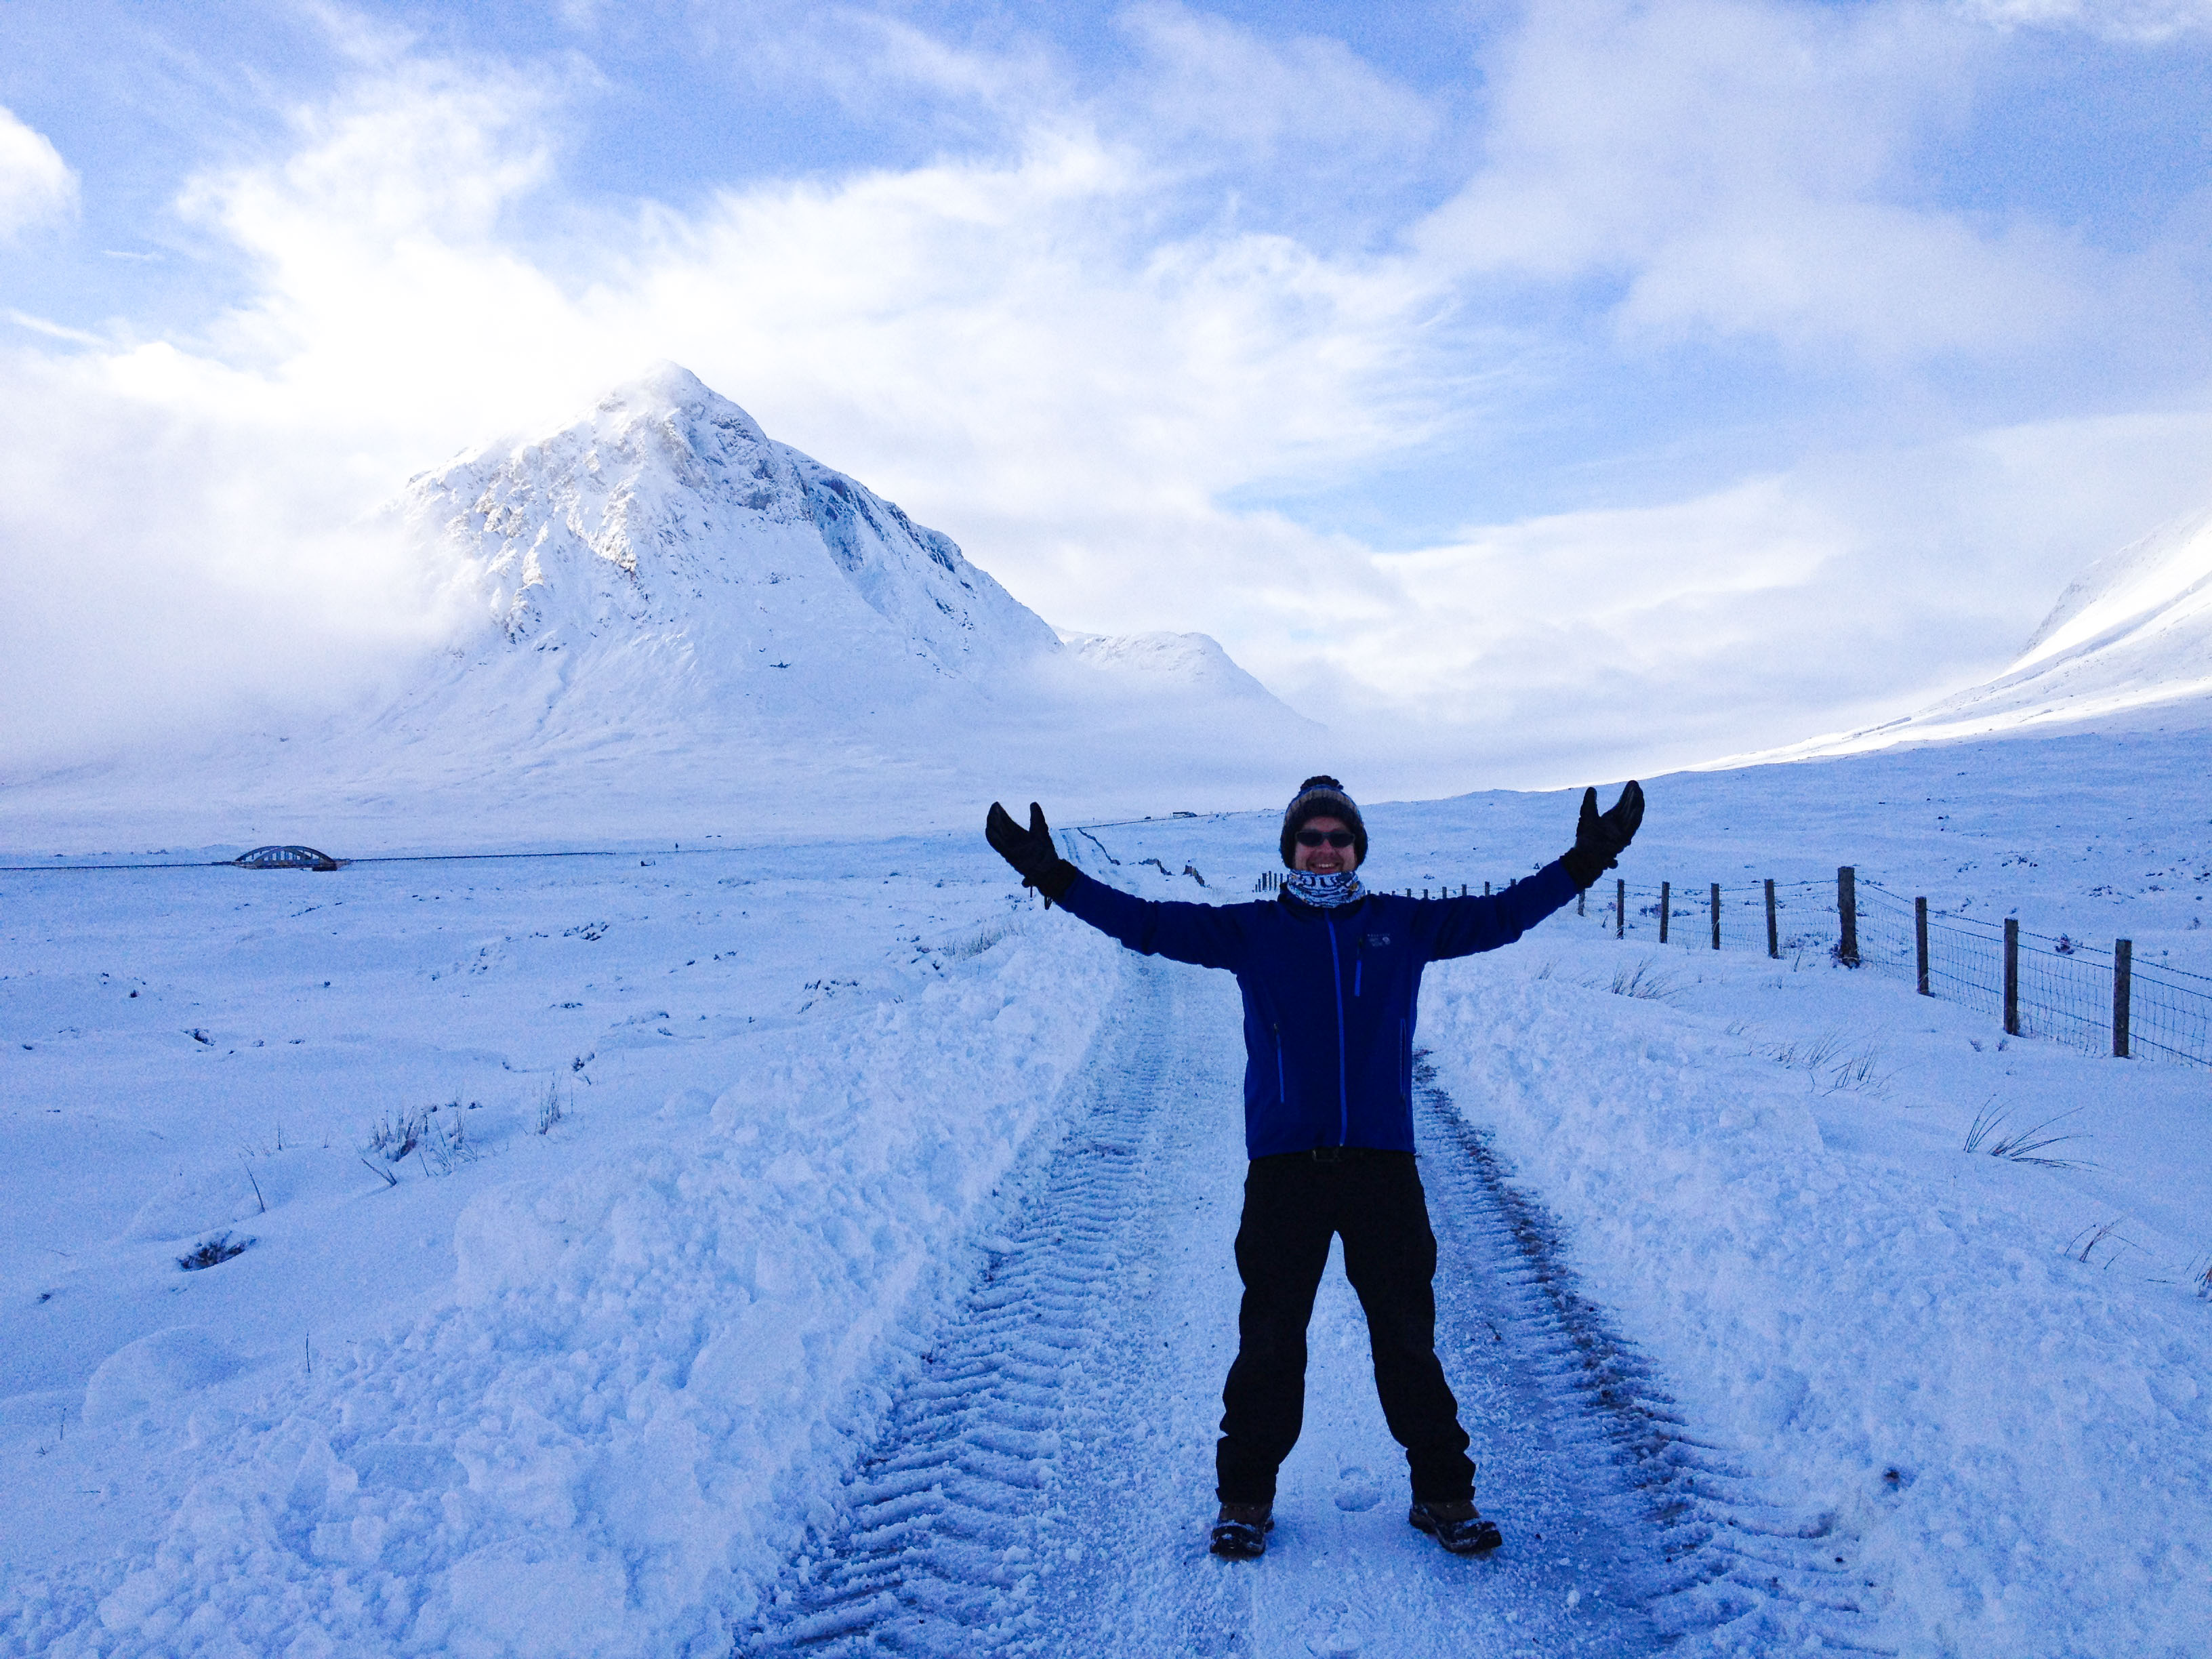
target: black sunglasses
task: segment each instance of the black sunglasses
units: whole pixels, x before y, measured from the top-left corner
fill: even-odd
[[[1309,830],[1297,832],[1296,838],[1298,844],[1308,848],[1316,848],[1325,845],[1340,849],[1351,847],[1355,840],[1352,833],[1347,830],[1325,832]]]

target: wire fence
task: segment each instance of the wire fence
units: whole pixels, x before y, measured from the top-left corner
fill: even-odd
[[[2110,949],[2023,930],[2015,921],[1992,922],[1929,908],[1924,898],[1907,897],[1856,878],[1855,870],[1832,882],[1764,883],[1753,886],[1601,884],[1578,902],[1577,912],[1615,937],[1687,949],[1753,951],[1786,959],[1814,953],[1911,981],[1920,993],[1990,1013],[2011,1033],[2052,1039],[2091,1054],[2169,1060],[2212,1068],[2212,979],[2133,958],[2130,941],[2117,940]]]
[[[1762,882],[1751,885],[1601,883],[1577,898],[1575,915],[1616,938],[1692,950],[1756,951],[1778,959],[1816,955],[1911,981],[1919,993],[1989,1013],[2010,1034],[2048,1038],[2090,1054],[2172,1060],[2212,1068],[2212,978],[2133,959],[2130,941],[2117,939],[2111,950],[2022,930],[2014,918],[1996,923],[1929,908],[1925,899],[1895,894],[1845,868],[1834,881]],[[1475,892],[1470,883],[1386,890],[1418,899],[1457,897]],[[1254,891],[1279,889],[1284,872],[1269,870],[1256,877]]]

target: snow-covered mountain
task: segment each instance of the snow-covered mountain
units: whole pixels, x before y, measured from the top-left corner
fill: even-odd
[[[2212,692],[2212,512],[2174,523],[2095,562],[2071,584],[2003,678],[1938,707],[2024,707],[2038,702],[2118,707],[2179,700]]]
[[[806,789],[850,767],[950,780],[980,758],[1012,758],[1071,735],[1133,757],[1175,750],[1180,738],[1217,746],[1267,731],[1314,732],[1205,635],[1060,635],[964,556],[957,544],[851,478],[768,436],[748,414],[678,366],[665,363],[549,437],[480,452],[412,481],[390,514],[478,619],[454,663],[414,689],[402,719],[412,731],[527,732],[526,763],[586,749],[602,773],[667,762],[695,771],[708,757]]]
[[[7,806],[12,841],[135,821],[167,841],[204,825],[207,840],[298,839],[538,842],[605,835],[678,835],[741,815],[759,829],[963,823],[1000,793],[1103,815],[1264,803],[1334,757],[1312,752],[1322,729],[1283,706],[1206,635],[1060,635],[939,533],[854,479],[769,436],[744,410],[675,364],[662,364],[550,434],[482,448],[410,480],[375,526],[409,550],[455,620],[445,647],[399,669],[380,691],[343,711],[273,713],[257,733],[216,738],[185,782],[172,754],[11,789]]]
[[[583,419],[533,443],[475,453],[411,481],[393,513],[417,540],[443,550],[507,643],[540,651],[620,648],[647,635],[686,641],[692,660],[728,684],[769,673],[841,678],[858,667],[894,678],[908,665],[973,678],[1058,648],[1054,632],[939,532],[922,526],[853,479],[768,436],[750,416],[680,367],[664,362],[640,380],[609,393]]]
[[[1999,735],[2015,730],[2153,716],[2161,720],[2212,721],[2212,512],[2176,521],[2094,562],[2069,585],[2012,664],[1996,678],[1882,725],[1822,737],[1782,750],[1715,762],[1716,766],[1867,751],[1900,743]]]

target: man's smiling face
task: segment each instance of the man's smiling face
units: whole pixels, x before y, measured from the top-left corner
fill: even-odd
[[[1347,873],[1356,869],[1359,860],[1349,827],[1338,818],[1331,816],[1316,816],[1307,820],[1297,834],[1294,849],[1295,869],[1319,873]]]

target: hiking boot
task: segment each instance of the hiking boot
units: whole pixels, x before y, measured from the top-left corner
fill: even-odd
[[[1425,1502],[1416,1499],[1412,1504],[1407,1519],[1413,1527],[1435,1537],[1443,1548],[1456,1555],[1484,1556],[1500,1547],[1503,1539],[1495,1523],[1480,1516],[1472,1501]]]
[[[1212,1553],[1229,1559],[1255,1559],[1266,1553],[1266,1534],[1273,1528],[1270,1505],[1223,1503],[1212,1529],[1210,1547]]]

